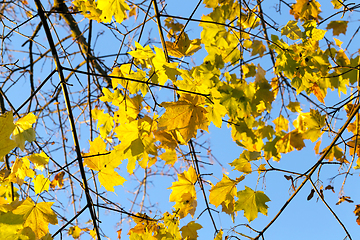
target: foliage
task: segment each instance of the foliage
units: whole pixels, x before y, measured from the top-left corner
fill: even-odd
[[[101,221],[109,221],[103,212],[121,213],[117,238],[142,239],[197,239],[213,230],[211,237],[215,240],[244,237],[258,239],[265,236],[267,231],[308,182],[312,188],[306,200],[311,201],[315,194],[326,205],[349,239],[351,234],[324,197],[324,190],[334,190],[334,179],[343,178],[336,205],[353,204],[356,210],[350,213],[360,225],[360,207],[344,193],[348,180],[360,168],[358,135],[359,127],[359,51],[343,45],[342,40],[350,39],[350,15],[359,5],[333,0],[331,9],[318,1],[298,0],[292,5],[281,1],[281,7],[286,7],[289,14],[284,14],[288,19],[279,26],[268,22],[279,20],[268,17],[262,1],[203,1],[201,19],[193,17],[201,2],[188,18],[170,15],[164,2],[146,1],[139,3],[121,0],[75,0],[71,2],[55,1],[50,7],[36,1],[6,1],[0,9],[0,17],[10,31],[3,32],[0,67],[3,81],[0,90],[0,155],[4,164],[0,170],[0,235],[8,239],[53,239],[66,233],[72,239],[92,238],[100,239],[112,234]],[[284,176],[290,188],[290,196],[276,214],[268,214],[273,194],[268,194],[259,181],[270,177],[270,171]],[[232,141],[237,144],[238,158],[232,159],[224,151],[221,158],[227,162],[213,161],[212,146],[204,139],[212,136],[212,129],[217,128],[227,134],[226,124]],[[290,154],[307,150],[318,158],[303,170],[299,166],[287,171],[282,165]],[[11,40],[15,39],[14,32],[26,37],[25,43],[29,48],[23,62],[13,61]],[[255,230],[251,225],[259,216],[258,212],[267,217],[268,225],[261,230]],[[214,216],[216,211],[221,218],[233,220],[221,228]],[[19,85],[30,82],[29,95],[25,99]],[[158,28],[157,41],[150,31],[152,20]],[[247,226],[253,236],[247,236],[239,226]],[[193,23],[200,35],[188,31]],[[160,181],[159,185],[150,191],[152,181]],[[144,41],[144,29],[149,32],[149,41]],[[157,207],[152,204],[153,198],[162,201]],[[33,30],[30,35],[21,33],[27,28]],[[204,223],[203,215],[207,215],[211,224]],[[332,178],[326,187],[322,180],[327,178]],[[73,208],[73,214],[68,211],[69,205]],[[106,31],[106,40],[101,38]]]

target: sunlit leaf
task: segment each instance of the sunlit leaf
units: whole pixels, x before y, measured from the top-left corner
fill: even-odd
[[[0,115],[0,158],[2,159],[3,156],[10,152],[10,150],[11,150],[17,146],[17,143],[13,140],[10,139],[10,135],[11,135],[15,127],[14,123],[13,122],[13,116],[12,112],[7,112],[4,114]]]
[[[27,198],[22,204],[13,211],[14,214],[21,215],[24,220],[24,227],[30,227],[35,234],[36,238],[40,238],[46,235],[49,231],[48,227],[49,223],[53,225],[57,225],[58,223],[57,217],[51,208],[54,202],[48,202],[34,203],[31,198]]]
[[[244,210],[244,215],[247,219],[250,222],[257,218],[259,212],[265,215],[267,215],[267,210],[268,206],[265,203],[271,200],[261,191],[254,191],[250,188],[245,186],[245,190],[240,191],[237,193],[238,199],[235,204],[235,210],[237,211]]]

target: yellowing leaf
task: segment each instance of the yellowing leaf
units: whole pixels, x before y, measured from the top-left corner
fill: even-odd
[[[142,234],[147,233],[151,233],[158,230],[157,222],[149,218],[146,214],[138,213],[137,212],[136,216],[130,216],[137,225],[131,229],[130,229],[128,234],[131,235],[134,233]],[[150,239],[148,238],[140,238],[143,239]]]
[[[227,111],[225,107],[217,100],[213,100],[214,104],[205,109],[209,112],[207,112],[207,116],[208,120],[212,122],[216,127],[221,128],[222,124],[222,118],[226,115]]]
[[[161,159],[165,161],[165,165],[166,164],[174,165],[174,164],[177,160],[177,155],[175,150],[169,149],[164,152],[164,153],[159,156]]]
[[[290,142],[291,146],[293,146],[296,150],[300,150],[304,147],[305,147],[304,139],[302,133],[300,133],[297,131],[293,131],[291,132],[290,133]]]
[[[327,25],[326,29],[332,29],[333,31],[333,35],[336,36],[340,35],[341,33],[345,35],[346,35],[346,33],[348,21],[332,21]]]
[[[116,21],[120,24],[126,16],[125,13],[126,10],[130,10],[130,8],[124,0],[97,0],[97,8],[101,10],[103,12],[100,16],[101,21],[105,23],[109,23],[112,19],[113,15],[114,16]]]
[[[177,202],[182,200],[183,194],[188,193],[190,193],[192,197],[196,198],[195,186],[194,185],[197,180],[197,176],[194,168],[192,167],[180,174],[178,174],[178,181],[172,183],[172,186],[168,189],[172,189],[172,193],[170,195],[169,201],[173,202]]]
[[[76,239],[80,238],[81,233],[81,229],[77,226],[73,226],[69,228],[68,234],[72,236],[75,240]]]
[[[27,198],[22,204],[13,211],[13,213],[18,215],[22,215],[24,220],[24,227],[30,227],[35,234],[36,238],[40,238],[44,236],[49,232],[48,228],[48,224],[57,225],[58,223],[57,217],[51,208],[53,202],[48,202],[34,203],[31,198]]]
[[[296,40],[302,37],[302,33],[300,29],[297,25],[297,21],[290,21],[286,24],[287,25],[283,27],[281,31],[281,35],[285,35],[289,38],[293,40]]]
[[[213,239],[216,240],[222,240],[223,232],[223,231],[224,230],[220,229],[217,234],[215,238]]]
[[[115,192],[113,187],[118,185],[122,185],[126,180],[117,173],[114,168],[118,166],[121,162],[120,158],[118,158],[114,152],[110,152],[106,150],[106,145],[103,140],[98,136],[94,141],[90,142],[90,149],[89,153],[84,155],[84,162],[89,168],[93,170],[98,171],[98,177],[101,185],[105,187],[105,190]]]
[[[41,170],[41,171],[43,170],[45,165],[47,165],[49,161],[49,158],[43,151],[39,154],[33,154],[29,156],[26,157],[35,165],[35,169]]]
[[[178,145],[178,143],[176,137],[171,133],[173,132],[169,132],[162,130],[160,131],[158,131],[154,132],[154,133],[156,140],[160,141],[161,142],[161,146],[162,148],[171,149],[175,149]]]
[[[154,57],[155,55],[149,45],[145,46],[145,48],[140,44],[137,42],[135,42],[135,44],[136,50],[127,53],[134,57],[138,59],[148,59]]]
[[[286,131],[288,131],[289,125],[288,126],[289,121],[281,115],[279,117],[274,120],[273,121],[274,125],[275,123],[275,131],[279,131],[279,132],[283,130]]]
[[[197,130],[202,129],[207,131],[209,122],[206,116],[206,112],[205,108],[201,106],[204,102],[201,96],[193,96],[189,94],[185,94],[176,102],[163,102],[161,105],[166,108],[166,112],[160,117],[158,126],[159,130],[166,130],[168,131],[175,130],[179,131],[185,142],[188,142],[192,137],[196,137]]]
[[[325,96],[324,96],[323,92],[315,82],[311,88],[312,92],[317,98],[321,103],[325,104],[324,99]]]
[[[299,114],[302,110],[300,106],[300,103],[298,102],[291,102],[286,106],[290,111],[295,112],[299,112]]]
[[[46,178],[41,174],[39,175],[37,175],[35,179],[33,179],[34,184],[34,188],[35,194],[38,194],[44,191],[48,191],[49,189],[50,182],[48,178]]]
[[[102,12],[100,9],[98,9],[94,0],[74,0],[72,3],[86,18],[95,20],[99,22],[100,22],[100,16]]]
[[[251,56],[255,56],[255,55],[259,54],[260,58],[261,57],[263,56],[265,51],[266,51],[266,48],[262,41],[257,40],[253,40],[253,44],[251,46],[252,49]]]
[[[57,173],[52,181],[51,180],[50,187],[53,189],[55,189],[56,186],[59,186],[59,188],[62,188],[64,184],[63,183],[63,176],[66,174],[64,173],[66,172],[62,171],[58,173]]]
[[[258,212],[260,212],[265,215],[267,215],[267,210],[268,206],[265,203],[271,200],[261,191],[254,191],[250,188],[245,186],[245,190],[240,191],[237,193],[238,199],[235,204],[235,210],[237,211],[244,210],[244,215],[248,220],[250,222],[256,218],[257,218]]]
[[[340,49],[343,42],[338,39],[334,38],[335,43]]]
[[[196,209],[197,205],[196,196],[192,196],[192,194],[190,193],[184,193],[181,198],[181,200],[178,200],[174,206],[173,206],[179,216],[180,219],[185,217],[190,213],[192,217],[194,216]]]
[[[4,114],[0,115],[0,157],[1,159],[12,150],[12,149],[16,147],[17,145],[15,141],[10,139],[10,136],[13,131],[15,127],[14,123],[13,122],[13,116],[12,112],[7,112]]]
[[[31,142],[35,140],[35,132],[32,126],[36,121],[36,116],[32,113],[30,113],[25,116],[24,117],[19,119],[15,124],[15,128],[13,132],[13,138],[21,150],[24,151],[25,140],[29,142]]]
[[[196,223],[193,221],[192,221],[187,224],[188,225],[183,226],[180,230],[182,232],[181,236],[182,234],[183,239],[190,240],[196,240],[198,236],[197,234],[197,230],[201,229],[203,227],[200,224]]]
[[[107,136],[112,130],[114,126],[114,121],[112,117],[107,113],[104,113],[104,109],[101,110],[96,108],[92,110],[92,114],[94,119],[98,120],[97,127],[97,129],[100,129],[100,133],[101,137],[105,139]]]
[[[229,164],[234,167],[235,167],[235,169],[241,172],[243,172],[247,174],[252,172],[252,170],[250,162],[251,161],[259,159],[261,156],[260,152],[253,152],[246,150],[245,150],[240,154],[239,158],[235,159],[232,163]]]
[[[169,55],[176,57],[181,58],[185,56],[190,56],[192,55],[200,49],[201,49],[201,41],[200,39],[196,39],[190,40],[187,34],[188,33],[183,32],[179,39],[177,43],[173,42],[166,41],[166,47]]]
[[[212,188],[210,191],[209,202],[217,207],[223,202],[224,202],[227,196],[228,195],[229,195],[233,198],[236,194],[236,184],[242,180],[244,179],[244,177],[234,180],[230,179],[227,175],[223,174],[223,179],[214,186]]]
[[[320,8],[320,4],[315,0],[310,1],[308,0],[296,0],[296,3],[292,5],[292,7],[290,11],[291,15],[292,13],[297,21],[299,19],[303,21],[315,19],[316,20],[322,19],[319,15],[320,11],[321,12]]]
[[[26,158],[17,158],[13,166],[12,165],[11,173],[9,176],[9,180],[14,183],[16,183],[20,185],[22,185],[24,182],[25,177],[30,177],[31,179],[34,175],[34,171],[31,169],[30,168],[30,163],[28,159]]]
[[[334,9],[340,9],[343,5],[343,0],[331,0],[332,5],[333,3]]]

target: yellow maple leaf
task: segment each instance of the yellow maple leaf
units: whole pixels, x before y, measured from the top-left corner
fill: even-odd
[[[100,16],[102,12],[101,10],[96,7],[96,2],[93,0],[74,0],[72,2],[76,9],[80,11],[86,18],[95,20],[99,22],[100,22]]]
[[[49,223],[53,225],[57,225],[58,223],[57,217],[51,208],[54,202],[48,202],[34,203],[31,198],[27,198],[24,202],[13,211],[14,214],[23,216],[24,222],[23,227],[30,227],[35,234],[36,238],[38,239],[44,236],[49,232],[48,225]]]
[[[165,164],[168,164],[173,166],[174,164],[177,160],[177,156],[176,151],[172,149],[169,149],[167,150],[159,156],[161,159],[165,161]]]
[[[113,117],[111,117],[108,113],[104,113],[104,109],[101,110],[96,108],[91,110],[94,119],[98,120],[97,127],[100,131],[100,134],[102,138],[106,138],[107,136],[112,130],[114,126],[114,122]]]
[[[189,94],[185,94],[176,102],[163,102],[161,105],[166,108],[166,112],[160,117],[158,126],[159,130],[175,130],[179,131],[185,142],[188,142],[192,137],[196,137],[197,130],[202,129],[208,131],[209,122],[206,115],[207,112],[203,106],[204,102],[203,98],[200,96],[193,96]]]
[[[222,118],[226,115],[227,111],[224,105],[220,104],[220,100],[215,99],[213,100],[214,104],[206,108],[208,112],[207,115],[208,120],[212,122],[216,127],[221,128],[222,124]]]
[[[198,236],[197,231],[198,230],[202,228],[202,226],[200,224],[196,223],[193,221],[192,221],[187,224],[188,225],[183,226],[180,230],[182,232],[181,236],[182,234],[183,239],[190,240],[196,240]]]
[[[197,205],[196,196],[191,195],[191,193],[184,193],[181,198],[181,200],[177,201],[175,205],[173,206],[176,210],[177,214],[179,215],[180,219],[185,217],[190,213],[192,217],[194,216],[196,209]]]
[[[35,132],[32,126],[36,121],[36,116],[32,113],[30,113],[25,116],[19,119],[15,124],[15,128],[13,132],[13,138],[21,150],[24,151],[25,141],[31,142],[35,140]]]
[[[289,121],[285,118],[282,116],[284,115],[280,115],[279,117],[273,120],[273,122],[275,125],[275,131],[279,132],[283,130],[286,131],[288,131],[289,127]]]
[[[101,21],[105,23],[109,23],[111,20],[114,15],[116,22],[121,23],[126,16],[125,13],[126,10],[130,10],[130,7],[126,4],[124,0],[98,0],[97,3],[97,8],[101,10],[102,12],[100,16]]]
[[[13,116],[12,112],[7,112],[4,114],[0,115],[0,157],[1,159],[7,154],[14,148],[17,146],[16,142],[10,138],[11,133],[12,133],[15,126],[13,122]]]
[[[22,185],[24,182],[25,177],[30,177],[31,179],[34,175],[34,171],[31,169],[30,168],[30,163],[28,159],[26,158],[17,158],[13,166],[12,167],[11,172],[9,176],[9,181]]]
[[[321,13],[320,7],[320,3],[315,0],[311,1],[307,0],[296,0],[296,3],[291,6],[290,14],[294,15],[294,17],[297,21],[299,19],[303,21],[315,19],[317,21],[322,19],[319,15],[320,11]]]
[[[98,136],[94,141],[90,142],[90,150],[88,154],[84,154],[84,162],[89,168],[93,170],[98,171],[98,177],[101,185],[105,187],[106,190],[114,192],[114,186],[121,185],[126,181],[123,177],[118,174],[114,169],[121,163],[121,159],[117,157],[114,152],[110,152],[106,150],[106,143]]]
[[[129,230],[129,235],[133,233],[137,233],[140,234],[156,232],[158,229],[157,225],[157,221],[155,221],[147,216],[146,214],[138,213],[137,212],[136,216],[130,216],[137,225]]]
[[[229,195],[233,198],[237,193],[236,184],[243,180],[244,179],[243,175],[242,177],[235,180],[230,179],[227,175],[223,174],[223,176],[222,180],[212,187],[209,198],[211,204],[215,205],[217,207],[223,202],[227,199],[227,195]]]
[[[169,55],[179,58],[181,58],[185,56],[190,56],[192,55],[200,49],[201,49],[201,41],[200,39],[196,39],[190,40],[188,36],[184,31],[177,42],[178,43],[166,41],[165,43]]]
[[[127,95],[123,96],[118,88],[112,92],[108,88],[103,88],[102,91],[104,95],[99,99],[104,102],[112,102],[113,106],[118,106],[118,110],[114,112],[114,119],[116,123],[126,123],[132,120],[136,119],[142,108],[141,104],[143,100],[141,95],[137,95],[131,98]],[[122,79],[113,79],[112,82],[114,88],[117,87],[118,83],[125,85]],[[121,76],[121,73],[116,71],[115,68],[111,75],[117,76]]]
[[[45,165],[47,165],[49,161],[49,158],[43,151],[39,154],[33,154],[29,156],[25,157],[28,159],[35,165],[35,169],[41,170],[41,171],[43,170]]]
[[[34,188],[35,194],[38,194],[44,191],[48,191],[49,189],[50,182],[48,178],[46,178],[41,174],[39,175],[37,175],[35,179],[33,179],[34,184]]]
[[[195,187],[194,185],[197,180],[197,175],[194,168],[190,167],[187,171],[185,171],[182,173],[178,174],[178,181],[172,183],[172,186],[168,189],[172,189],[172,193],[170,195],[169,201],[174,202],[182,201],[183,194],[190,193],[193,198],[196,199],[196,194]]]

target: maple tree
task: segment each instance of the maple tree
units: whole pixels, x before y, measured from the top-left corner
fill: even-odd
[[[182,18],[182,10],[171,1],[80,0],[47,2],[22,0],[2,2],[0,16],[3,26],[1,38],[0,133],[0,157],[3,163],[0,170],[0,235],[6,239],[115,239],[225,239],[264,239],[295,199],[304,202],[318,200],[317,207],[322,203],[339,227],[341,236],[351,239],[353,226],[360,223],[360,204],[350,182],[356,179],[360,167],[358,134],[359,128],[359,51],[352,42],[359,36],[353,20],[359,4],[341,0],[321,1],[311,0],[280,1],[276,4],[269,1],[204,0],[197,3]],[[347,205],[346,215],[354,218],[345,222],[335,207]],[[266,188],[283,191],[280,185],[285,185],[286,198],[279,202],[278,194]],[[231,151],[217,150],[224,141],[235,144]],[[255,225],[260,220],[266,224]]]

